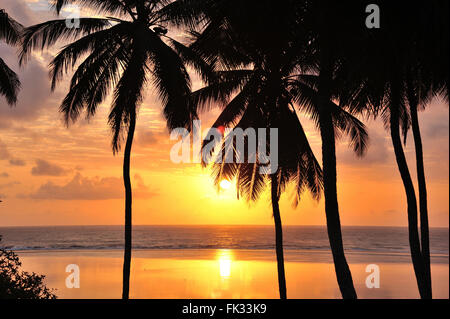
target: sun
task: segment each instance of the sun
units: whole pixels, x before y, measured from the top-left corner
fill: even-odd
[[[226,190],[230,188],[231,184],[231,182],[225,179],[223,179],[220,183],[220,185],[219,183],[221,189]]]

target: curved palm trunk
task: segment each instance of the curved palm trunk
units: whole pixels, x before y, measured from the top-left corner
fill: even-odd
[[[429,228],[427,201],[427,194],[426,181],[424,169],[423,150],[420,130],[418,118],[417,103],[410,103],[410,108],[412,128],[415,147],[416,162],[419,193],[420,221],[420,234],[422,254],[423,259],[426,284],[426,298],[432,298],[432,285],[431,278],[430,255]]]
[[[130,120],[124,155],[123,170],[123,177],[125,189],[125,248],[124,253],[123,276],[123,282],[122,299],[129,299],[129,291],[130,273],[131,261],[132,239],[132,192],[130,176],[130,162],[131,150],[134,136],[136,121],[136,114],[132,112]]]
[[[323,160],[323,171],[324,187],[325,207],[328,235],[334,263],[337,279],[343,299],[356,299],[357,295],[354,286],[350,269],[346,260],[343,244],[338,204],[337,195],[337,179],[336,166],[335,143],[334,128],[332,124],[331,115],[323,114],[320,119],[321,123],[322,152]]]
[[[409,241],[412,261],[419,290],[420,296],[425,299],[427,295],[426,282],[424,274],[424,270],[419,238],[417,212],[417,206],[414,186],[409,171],[400,136],[399,117],[400,97],[398,88],[393,87],[391,92],[392,96],[392,104],[390,110],[390,132],[396,159],[404,187],[407,199],[408,228],[409,234]]]
[[[319,105],[319,120],[322,143],[323,176],[324,184],[325,209],[328,235],[334,263],[338,283],[343,299],[356,299],[357,295],[354,286],[350,269],[346,260],[343,244],[337,196],[337,177],[336,164],[335,133],[332,118],[326,107],[330,97],[330,86],[331,72],[329,68],[324,67],[319,76],[319,89],[318,93]]]
[[[277,258],[278,278],[280,299],[287,299],[286,285],[285,272],[284,264],[283,241],[282,225],[279,207],[278,188],[278,183],[277,178],[275,173],[271,177],[271,197],[275,227],[276,243],[276,254]]]

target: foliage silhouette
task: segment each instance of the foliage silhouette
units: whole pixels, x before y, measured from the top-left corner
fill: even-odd
[[[12,70],[8,66],[0,56],[0,95],[2,95],[6,98],[8,105],[15,105],[17,101],[17,97],[21,84],[17,74]],[[6,44],[14,46],[18,44],[20,39],[20,33],[22,29],[22,25],[16,21],[7,14],[5,10],[0,9],[0,41],[4,41]]]
[[[0,246],[0,299],[57,299],[53,289],[48,289],[44,283],[45,276],[19,270],[22,264],[21,263],[18,256],[12,251],[4,248]],[[2,238],[0,237],[0,243]]]
[[[219,70],[208,86],[193,93],[193,103],[199,105],[202,111],[219,102],[226,106],[214,125],[218,127],[236,123],[239,119],[243,120],[248,107],[254,108],[251,115],[267,118],[262,127],[283,127],[283,123],[279,121],[279,112],[284,120],[288,111],[297,116],[292,108],[296,106],[310,115],[322,133],[324,154],[322,158],[334,158],[335,130],[351,137],[350,144],[358,155],[364,155],[368,137],[363,124],[355,117],[333,102],[333,98],[339,93],[338,87],[330,87],[329,91],[333,90],[325,101],[321,96],[319,84],[320,78],[316,50],[310,51],[312,41],[318,36],[305,26],[306,17],[312,9],[307,2],[285,0],[275,3],[268,1],[225,2],[218,1],[208,5],[204,14],[209,20],[201,31],[192,31],[197,40],[190,47]],[[344,298],[356,298],[349,269],[344,256],[336,198],[335,207],[331,207],[329,197],[333,198],[336,181],[329,177],[328,190],[325,182],[325,195],[327,204],[327,216],[329,235],[338,279]],[[261,185],[256,182],[250,184],[258,194]],[[299,144],[306,143],[296,131],[291,138],[297,136]],[[334,162],[334,167],[327,166],[332,176],[336,169]],[[227,100],[237,92],[239,93],[227,105]],[[280,158],[287,156],[280,151]],[[290,163],[299,163],[297,159]],[[274,213],[278,210],[274,206]],[[326,124],[324,118],[329,120]]]

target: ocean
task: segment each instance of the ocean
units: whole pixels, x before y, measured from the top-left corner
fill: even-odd
[[[270,226],[133,226],[133,249],[138,250],[184,250],[219,249],[254,250],[274,250],[274,229]],[[17,251],[86,250],[123,250],[123,226],[49,226],[47,227],[0,227],[1,246]],[[387,254],[392,253],[409,254],[408,233],[405,227],[343,227],[344,248],[350,252],[367,252]],[[329,244],[325,226],[284,226],[284,248],[288,251],[329,251]],[[431,228],[430,233],[431,252],[432,256],[448,257],[449,251],[449,228]]]
[[[131,298],[185,298],[189,299],[220,298],[230,299],[263,298],[278,298],[277,266],[274,245],[274,228],[270,226],[134,226],[131,277]],[[22,263],[22,270],[45,275],[47,287],[55,288],[59,298],[120,298],[122,286],[123,248],[123,226],[59,226],[55,227],[0,227],[0,233],[3,237],[0,245],[16,251]],[[343,227],[344,248],[359,298],[418,298],[419,296],[409,249],[407,228],[397,227]],[[340,298],[340,296],[325,226],[284,226],[285,261],[288,298]],[[448,299],[449,266],[449,228],[433,228],[430,235],[433,288],[433,297]],[[66,287],[67,266],[75,264],[80,268],[80,289],[70,289]],[[379,266],[381,282],[379,289],[369,289],[366,285],[368,265]]]

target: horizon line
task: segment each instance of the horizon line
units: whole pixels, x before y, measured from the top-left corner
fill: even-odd
[[[273,225],[267,224],[137,224],[131,226],[141,226],[164,227],[204,227],[223,226],[246,227],[253,227],[258,226],[273,227]],[[115,226],[119,226],[123,227],[123,224],[93,224],[85,225],[76,224],[72,225],[16,225],[6,226],[0,225],[0,228],[6,228],[33,227],[37,228],[38,227],[88,227]],[[407,228],[409,227],[406,225],[347,225],[342,225],[342,227],[369,227],[402,228]],[[327,225],[309,224],[295,224],[291,225],[283,225],[283,227],[327,227]],[[449,226],[430,226],[430,228],[436,228],[449,229]]]

